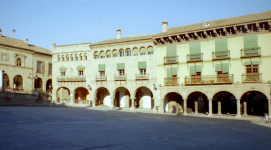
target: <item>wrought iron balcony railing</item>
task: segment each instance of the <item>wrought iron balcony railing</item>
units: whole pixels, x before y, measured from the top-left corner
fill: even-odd
[[[200,85],[205,84],[203,85],[208,84],[232,84],[233,82],[233,75],[231,74],[227,74],[223,75],[215,75],[199,76],[186,76],[185,79],[185,85]]]
[[[164,78],[164,85],[169,86],[178,86],[179,84],[179,77],[172,77],[170,78]]]
[[[203,53],[197,53],[193,54],[187,54],[187,62],[194,62],[203,61]]]
[[[117,81],[126,81],[127,77],[127,75],[126,74],[122,75],[116,75],[115,73],[114,78],[114,80]]]
[[[241,49],[241,58],[254,57],[260,57],[261,55],[261,47],[253,47],[255,48],[251,48]]]
[[[177,55],[173,56],[165,56],[164,59],[164,64],[175,64],[179,62],[178,59],[179,56]]]
[[[230,50],[224,50],[222,51],[218,51],[212,52],[212,60],[217,60],[226,59],[230,59]]]
[[[96,75],[96,82],[99,81],[106,81],[107,80],[107,76],[105,75],[106,76]]]
[[[61,76],[57,78],[58,82],[86,82],[86,78],[85,75],[82,75],[74,77]]]
[[[248,73],[246,74],[242,74],[242,82],[245,83],[257,83],[262,82],[262,73]]]
[[[147,72],[146,74],[142,75],[144,74],[135,74],[135,79],[138,80],[148,80],[149,78],[149,74]]]

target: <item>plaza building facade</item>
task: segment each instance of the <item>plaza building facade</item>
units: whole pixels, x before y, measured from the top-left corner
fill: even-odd
[[[262,115],[265,113],[271,114],[270,107],[270,86],[271,74],[270,70],[271,66],[270,62],[271,58],[271,11],[261,13],[207,22],[172,28],[168,29],[168,24],[166,21],[162,22],[162,32],[154,35],[138,35],[125,38],[121,38],[121,31],[119,27],[117,30],[117,38],[93,44],[89,43],[59,46],[53,44],[52,48],[53,52],[53,86],[55,87],[53,91],[53,100],[60,100],[65,103],[69,103],[76,105],[79,103],[85,103],[92,106],[104,105],[110,107],[115,107],[128,108],[132,110],[138,110],[143,109],[159,113],[169,113],[181,111],[183,114],[192,113],[204,113],[209,115],[216,114],[232,114],[238,117],[242,115]]]
[[[20,40],[8,37],[2,35],[2,31],[0,28],[0,55],[1,53],[0,67],[2,71],[1,76],[1,89],[6,91],[10,91],[26,93],[30,93],[34,89],[39,89],[45,91],[50,92],[52,88],[52,55],[51,51],[34,45],[28,44],[28,39],[24,40]]]

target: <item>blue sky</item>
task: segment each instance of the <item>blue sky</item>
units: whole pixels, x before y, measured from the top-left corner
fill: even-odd
[[[2,29],[2,35],[12,37],[12,30],[16,29],[15,38],[23,40],[29,38],[29,43],[38,46],[51,50],[51,43],[56,43],[56,45],[60,45],[81,43],[85,43],[89,42],[96,43],[104,40],[116,38],[116,30],[119,25],[122,31],[122,37],[128,37],[132,35],[145,34],[156,34],[161,32],[163,19],[167,19],[169,28],[202,22],[228,18],[267,11],[271,10],[271,0],[182,0],[95,0],[9,0],[1,0],[0,7],[0,29]]]

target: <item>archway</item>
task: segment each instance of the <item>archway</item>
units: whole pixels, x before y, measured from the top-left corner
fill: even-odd
[[[70,101],[70,90],[66,87],[60,87],[57,91],[57,100],[58,100],[62,102],[66,101]]]
[[[43,89],[43,83],[42,79],[38,77],[39,78],[35,79],[35,80],[34,88],[37,89],[35,88],[39,89]]]
[[[196,91],[194,92],[193,92],[188,95],[187,102],[187,113],[204,113],[209,112],[208,107],[209,109],[208,104],[208,100],[207,96],[204,93]]]
[[[181,112],[183,112],[183,98],[179,93],[171,92],[167,94],[164,99],[164,112],[167,113],[178,113],[180,111]],[[178,109],[179,107],[179,111],[178,111],[177,111]]]
[[[236,98],[232,93],[225,91],[221,91],[217,93],[213,96],[213,108],[212,106],[213,113],[222,114],[237,114],[237,107]]]
[[[5,72],[3,75],[3,85],[5,88],[9,88],[9,78],[7,74]]]
[[[135,95],[134,106],[136,108],[145,108],[152,109],[154,106],[153,94],[152,92],[149,88],[145,87],[140,87],[135,91]]]
[[[52,79],[48,79],[46,83],[46,92],[51,92],[52,90]]]
[[[89,100],[89,93],[87,89],[83,87],[78,87],[77,89],[76,87],[74,94],[75,92],[75,103],[80,103],[81,101],[85,102],[85,100]]]
[[[109,91],[105,88],[103,87],[101,87],[97,89],[96,92],[95,99],[96,97],[95,104],[96,105],[105,105],[110,107],[111,105],[111,100]]]
[[[115,93],[114,96],[115,96],[114,99],[114,107],[123,107],[127,108],[131,107],[130,94],[129,90],[124,87],[120,87],[116,89],[114,93]]]
[[[13,84],[14,82],[14,87],[13,88],[17,90],[23,90],[23,79],[21,75],[16,75],[14,78]]]
[[[241,98],[242,108],[243,115],[259,115],[263,116],[265,114],[263,113],[268,113],[268,101],[266,95],[261,92],[257,91],[247,91],[247,92],[243,94]]]

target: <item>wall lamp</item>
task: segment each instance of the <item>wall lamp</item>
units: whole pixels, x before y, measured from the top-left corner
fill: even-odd
[[[154,90],[157,90],[157,88],[155,84],[153,86]]]
[[[89,84],[88,87],[91,91],[92,89],[90,85]]]

